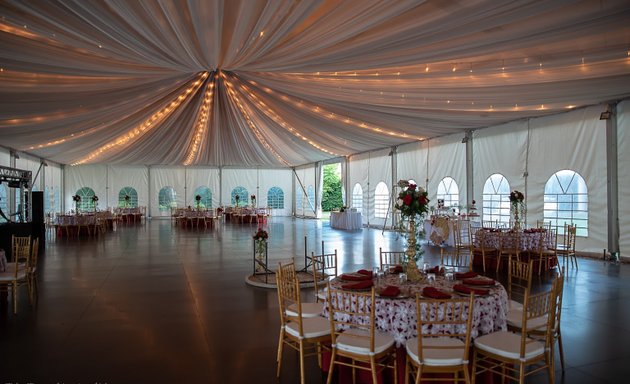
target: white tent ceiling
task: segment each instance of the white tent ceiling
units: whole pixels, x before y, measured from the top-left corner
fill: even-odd
[[[630,97],[630,3],[626,0],[568,1],[497,1],[493,0],[437,1],[255,1],[251,0],[129,1],[6,1],[0,2],[0,145],[66,164],[94,163],[291,166],[493,125],[512,120],[564,111],[572,108]]]

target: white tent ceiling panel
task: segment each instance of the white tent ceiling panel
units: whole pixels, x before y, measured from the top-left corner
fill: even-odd
[[[630,165],[630,134],[630,99],[618,104],[617,109],[617,126],[618,144],[617,148],[618,152],[618,194],[619,216],[620,240],[620,246],[621,254],[626,257],[630,257],[630,204],[626,203],[630,201]]]
[[[482,208],[483,191],[486,180],[493,174],[497,173],[503,175],[509,183],[510,189],[525,192],[523,176],[526,170],[528,133],[527,121],[523,120],[474,132],[473,141],[473,156],[474,178],[473,183],[474,197],[477,201],[477,207]],[[473,202],[471,197],[467,203]]]
[[[457,184],[459,191],[459,204],[465,206],[467,201],[466,190],[466,145],[460,141],[463,135],[451,135],[430,140],[428,144],[429,148],[429,174],[428,191],[432,206],[437,204],[437,194],[438,186],[444,177],[450,177],[454,179]]]
[[[108,172],[108,206],[113,207],[118,207],[118,202],[120,191],[126,187],[131,187],[137,192],[138,206],[148,207],[150,199],[148,187],[149,169],[145,166],[110,166]]]
[[[606,165],[606,134],[605,121],[599,120],[600,114],[605,108],[601,105],[581,109],[562,114],[530,120],[530,142],[528,167],[527,210],[534,215],[541,215],[535,218],[528,215],[529,221],[542,218],[543,206],[542,206],[545,184],[554,173],[561,170],[572,170],[578,173],[584,180],[588,189],[588,238],[577,237],[577,248],[587,251],[598,252],[607,247],[607,215],[601,213],[607,212]]]

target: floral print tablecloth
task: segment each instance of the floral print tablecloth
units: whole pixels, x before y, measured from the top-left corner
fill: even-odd
[[[401,297],[397,298],[376,297],[376,325],[378,330],[392,334],[398,347],[404,345],[405,341],[417,335],[416,303],[415,298],[429,283],[425,281],[420,283],[405,282],[401,284],[398,275],[387,275],[376,283],[378,292],[380,288],[390,285],[398,286],[401,290]],[[508,307],[508,300],[507,293],[503,286],[497,283],[486,296],[475,296],[472,326],[472,338],[493,332],[506,329],[506,319]],[[433,286],[443,291],[456,295],[452,287],[456,284],[461,284],[460,280],[448,281],[442,277],[438,276]],[[331,281],[331,288],[340,289],[344,282],[337,278]],[[423,329],[423,334],[438,333],[439,329],[432,329]],[[363,322],[365,319],[357,319],[357,322]],[[329,316],[326,309],[324,315]]]

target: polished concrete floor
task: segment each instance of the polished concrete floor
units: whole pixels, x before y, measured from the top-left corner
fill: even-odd
[[[141,225],[121,227],[97,239],[49,239],[41,262],[38,303],[30,307],[24,289],[20,294],[18,313],[15,317],[4,297],[0,304],[0,383],[275,383],[275,361],[279,323],[276,290],[252,287],[243,281],[252,269],[252,236],[257,226],[224,224],[213,230],[185,230],[173,227],[169,220],[153,220]],[[630,265],[616,265],[590,259],[580,259],[579,271],[571,270],[567,273],[562,327],[567,369],[563,377],[558,372],[557,383],[623,383],[630,379]],[[404,242],[395,233],[372,229],[345,231],[330,229],[327,222],[277,217],[271,219],[267,226],[270,234],[269,253],[272,264],[296,256],[298,264],[303,264],[305,235],[309,252],[319,252],[323,239],[326,251],[338,250],[342,272],[378,264],[378,248],[402,250]],[[286,351],[281,383],[298,383],[297,359],[294,351]],[[307,369],[308,383],[322,382],[322,376],[314,361],[310,360]],[[435,262],[436,248],[426,247],[426,259]],[[535,279],[536,288],[549,286],[549,278]],[[545,375],[538,375],[527,382],[546,382]]]

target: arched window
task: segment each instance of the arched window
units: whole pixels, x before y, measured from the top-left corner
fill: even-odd
[[[8,196],[6,187],[4,185],[0,184],[0,208],[4,214],[8,217],[9,217],[10,212],[8,212]],[[1,215],[0,218],[0,222],[6,222],[6,221]]]
[[[160,212],[169,211],[173,208],[177,208],[176,195],[175,191],[171,186],[167,186],[162,188],[159,192],[158,198],[159,210]]]
[[[444,177],[438,185],[437,194],[437,199],[444,199],[444,207],[447,208],[455,209],[455,213],[459,213],[459,190],[458,186],[456,182],[453,178],[449,177]]]
[[[94,190],[88,187],[82,187],[75,193],[80,197],[80,201],[76,205],[79,210],[83,212],[86,211],[91,211],[95,210],[96,202],[92,200],[95,195]]]
[[[583,178],[577,172],[570,170],[561,170],[552,175],[545,185],[544,194],[544,213],[543,217],[545,221],[551,221],[553,226],[557,228],[559,234],[564,234],[564,223],[577,225],[577,236],[588,236],[588,193],[587,186]]]
[[[241,186],[237,186],[232,190],[231,195],[231,204],[237,206],[246,206],[248,205],[249,197],[247,189]],[[239,201],[237,205],[235,196],[238,195],[239,197]]]
[[[492,174],[486,181],[483,188],[482,217],[482,221],[497,221],[505,223],[510,223],[510,202],[509,198],[510,192],[510,186],[508,181],[502,174]]]
[[[282,189],[278,187],[273,187],[268,190],[267,197],[267,207],[275,209],[284,209],[284,193]]]
[[[307,188],[307,196],[309,204],[308,208],[307,209],[312,211],[313,210],[315,209],[315,196],[314,189],[312,185],[309,185]]]
[[[302,188],[299,184],[297,187],[296,185],[296,198],[295,196],[296,202],[296,210],[303,210],[303,193]]]
[[[364,213],[362,212],[363,202],[363,190],[361,184],[357,182],[353,188],[352,195],[352,207],[356,209],[357,212]]]
[[[379,182],[376,187],[375,192],[375,203],[374,207],[375,211],[375,218],[381,218],[385,219],[387,215],[388,208],[390,203],[389,189],[386,183],[382,182]]]
[[[200,186],[195,189],[193,199],[194,207],[198,208],[207,209],[212,208],[212,192],[208,187],[204,186]],[[199,204],[197,204],[196,196],[200,195],[200,199]]]
[[[138,207],[138,195],[136,190],[132,187],[127,186],[122,188],[119,192],[118,197],[118,207],[130,208],[134,208]],[[128,198],[125,197],[128,196]]]

